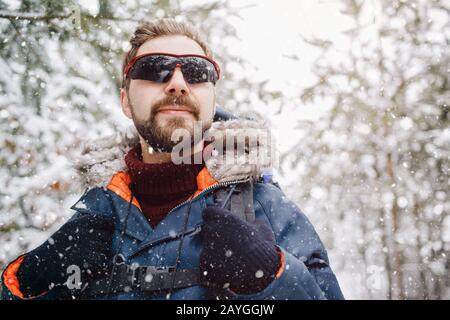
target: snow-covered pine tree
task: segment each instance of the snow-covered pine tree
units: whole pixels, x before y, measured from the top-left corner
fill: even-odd
[[[333,266],[351,298],[404,299],[429,299],[450,298],[450,230],[449,173],[450,139],[449,122],[450,78],[448,47],[450,39],[449,4],[445,1],[377,1],[343,0],[342,9],[354,26],[340,39],[310,42],[319,46],[322,52],[314,67],[318,82],[303,92],[301,99],[302,103],[328,106],[317,121],[299,123],[298,143],[282,158],[286,175],[295,170],[297,183],[290,188],[298,201],[312,219],[330,250]]]

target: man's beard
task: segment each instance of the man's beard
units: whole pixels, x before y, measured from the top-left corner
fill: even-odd
[[[199,121],[199,106],[187,97],[181,96],[176,98],[167,97],[154,104],[148,120],[138,120],[133,111],[133,106],[131,106],[134,124],[139,134],[154,151],[170,153],[177,144],[183,139],[183,143],[186,143],[186,136],[175,141],[171,139],[174,130],[183,128],[189,132],[189,136],[191,148],[200,141],[195,141],[194,126],[186,124],[189,120],[182,116],[171,116],[164,120],[164,125],[161,125],[161,120],[157,121],[156,116],[161,108],[172,104],[185,106],[191,109],[191,113],[194,117],[194,121]],[[211,120],[202,124],[202,133],[211,126],[212,118]]]

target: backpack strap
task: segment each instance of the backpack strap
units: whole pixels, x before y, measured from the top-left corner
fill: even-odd
[[[233,188],[228,187],[219,189],[215,191],[214,195],[216,204],[217,204],[221,207],[228,198],[230,199],[225,204],[224,208],[229,210],[233,213],[237,215],[245,221],[250,222],[254,222],[256,218],[255,219],[255,214],[253,202],[253,183],[251,179],[247,182],[238,184]]]

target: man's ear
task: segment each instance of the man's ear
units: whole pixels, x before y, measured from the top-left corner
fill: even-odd
[[[132,119],[132,116],[131,105],[129,102],[128,92],[123,88],[121,88],[120,91],[120,99],[123,113],[130,119]]]

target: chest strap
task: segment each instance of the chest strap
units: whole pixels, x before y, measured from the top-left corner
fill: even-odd
[[[85,289],[84,294],[89,297],[105,295],[108,291],[111,294],[115,293],[130,292],[154,292],[167,290],[171,288],[174,282],[173,288],[178,289],[199,285],[199,271],[194,269],[178,269],[175,274],[173,267],[167,268],[159,268],[152,266],[139,266],[135,267],[125,264],[121,264],[114,267],[114,274],[110,277],[103,278],[89,283],[88,287]]]

